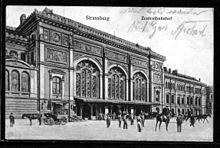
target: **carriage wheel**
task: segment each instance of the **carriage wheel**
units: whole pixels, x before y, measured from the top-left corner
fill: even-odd
[[[67,118],[66,117],[62,117],[61,120],[61,125],[65,125],[67,122]]]
[[[43,119],[43,123],[46,125],[48,125],[49,119]]]
[[[54,118],[49,118],[49,125],[54,125],[55,123],[56,122],[52,119]]]

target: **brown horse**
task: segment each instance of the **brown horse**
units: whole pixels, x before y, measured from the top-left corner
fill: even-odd
[[[167,115],[167,116],[163,114],[159,114],[156,116],[156,120],[155,131],[157,130],[158,121],[159,123],[159,131],[160,129],[162,121],[163,122],[164,122],[166,127],[166,131],[168,131],[168,127],[170,120],[170,114]]]

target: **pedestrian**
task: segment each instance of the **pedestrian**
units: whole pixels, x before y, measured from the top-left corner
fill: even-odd
[[[194,128],[195,121],[195,117],[192,115],[191,114],[190,121],[190,126],[193,126]]]
[[[39,125],[41,125],[42,119],[42,114],[39,113],[38,117]]]
[[[137,118],[137,126],[138,132],[141,132],[141,121],[140,114]]]
[[[118,115],[119,127],[121,127],[121,114]]]
[[[143,128],[144,126],[145,120],[144,113],[141,115],[142,123]]]
[[[13,113],[11,113],[9,117],[10,121],[10,127],[14,127],[13,126],[15,123],[15,116],[14,118]]]
[[[183,119],[182,115],[179,113],[176,119],[177,125],[177,132],[181,132],[181,127]]]
[[[123,129],[128,129],[127,121],[126,116],[127,116],[126,113],[123,117],[124,125],[123,124]]]
[[[106,122],[107,126],[107,128],[109,128],[111,123],[111,120],[109,115],[107,114]]]
[[[116,115],[114,111],[113,116],[113,120],[115,120]]]
[[[132,113],[130,116],[131,121],[131,125],[134,125],[134,117]]]

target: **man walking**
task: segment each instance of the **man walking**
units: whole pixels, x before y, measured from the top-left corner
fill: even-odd
[[[107,114],[106,122],[107,126],[107,128],[109,128],[111,123],[111,120],[109,114]]]
[[[11,113],[9,117],[10,121],[10,127],[14,127],[13,126],[15,123],[15,116],[14,118],[13,113]]]
[[[140,114],[137,118],[137,126],[138,132],[141,132],[141,121]]]
[[[190,126],[193,126],[194,128],[195,121],[195,117],[192,115],[191,114],[190,121]]]
[[[134,123],[134,118],[133,114],[130,114],[131,124],[132,126]]]
[[[121,127],[121,114],[118,115],[119,127]]]
[[[127,124],[127,118],[126,120],[127,115],[126,114],[123,116],[124,126],[123,124],[123,129],[128,129]]]
[[[177,132],[181,132],[181,127],[183,119],[182,115],[179,113],[176,119],[177,125]]]

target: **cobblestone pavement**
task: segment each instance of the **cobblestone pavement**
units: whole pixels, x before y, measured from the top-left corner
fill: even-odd
[[[128,129],[118,128],[118,121],[112,121],[109,128],[106,127],[106,121],[94,121],[70,122],[65,125],[55,125],[51,126],[47,125],[43,125],[39,126],[37,120],[33,120],[33,125],[29,127],[29,120],[25,119],[16,119],[14,127],[9,127],[9,119],[6,120],[6,129],[5,127],[6,136],[5,134],[6,139],[11,139],[46,140],[114,140],[118,141],[118,140],[122,141],[126,140],[131,141],[209,141],[209,142],[213,141],[213,121],[210,117],[208,123],[196,122],[194,127],[190,127],[189,122],[184,122],[182,126],[182,132],[178,134],[176,126],[175,119],[171,119],[171,123],[169,125],[169,131],[165,131],[165,125],[166,124],[162,123],[160,132],[159,130],[155,131],[155,119],[151,120],[146,120],[144,129],[143,127],[141,133],[137,132],[137,125],[136,121],[132,127],[128,121]]]

